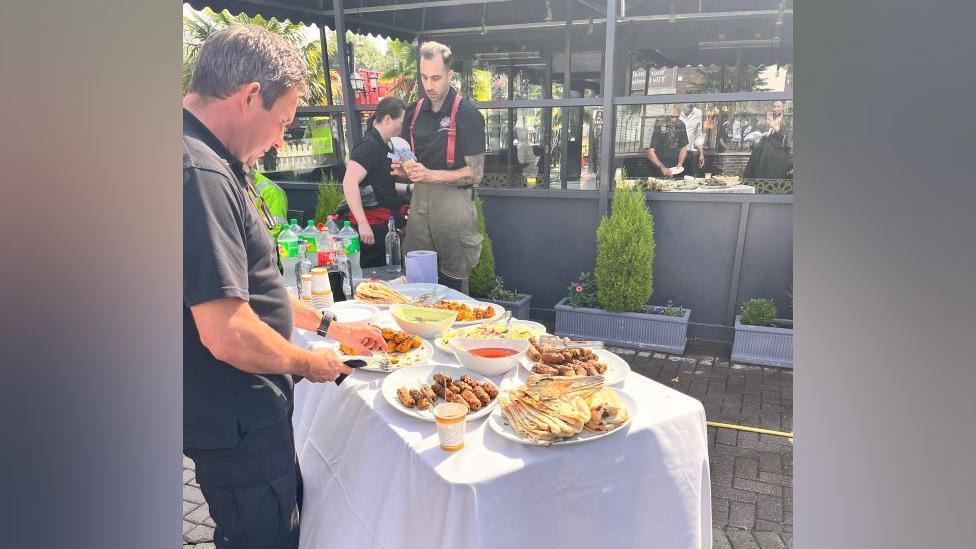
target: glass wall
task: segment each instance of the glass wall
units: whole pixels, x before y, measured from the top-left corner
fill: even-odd
[[[615,144],[616,185],[643,186],[649,190],[695,192],[729,192],[783,194],[792,194],[794,146],[793,100],[784,101],[692,102],[676,104],[624,105],[617,107]]]
[[[273,148],[258,161],[258,170],[276,180],[293,181],[319,181],[322,173],[325,169],[337,166],[340,162],[339,147],[341,142],[338,138],[340,125],[337,117],[325,115],[319,116],[298,114],[291,126],[286,130],[284,147],[277,150]]]

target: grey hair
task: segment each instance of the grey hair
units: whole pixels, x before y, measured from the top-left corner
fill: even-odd
[[[439,55],[443,61],[445,66],[449,71],[452,67],[453,53],[449,47],[443,44],[433,41],[428,41],[423,43],[420,49],[420,54],[423,59],[431,60],[432,59]]]
[[[277,99],[293,88],[297,88],[300,96],[307,94],[306,64],[296,49],[282,37],[255,25],[234,24],[213,34],[202,44],[195,65],[189,90],[202,96],[223,99],[235,93],[243,86],[256,82],[261,86],[260,92],[264,108],[270,110]]]

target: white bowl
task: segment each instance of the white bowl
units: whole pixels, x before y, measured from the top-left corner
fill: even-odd
[[[434,338],[452,326],[456,320],[457,312],[455,311],[428,308],[405,304],[391,304],[389,310],[395,323],[405,332],[424,338]]]
[[[376,319],[380,312],[379,308],[372,305],[355,301],[342,301],[325,308],[328,310],[336,315],[336,321],[345,323],[354,322],[371,322]]]
[[[530,343],[526,340],[500,339],[471,339],[460,338],[451,340],[449,345],[454,355],[463,367],[484,376],[498,376],[504,374],[517,366],[520,360],[526,356]],[[481,348],[501,348],[514,350],[515,354],[509,356],[494,358],[483,357],[472,354],[467,351]]]

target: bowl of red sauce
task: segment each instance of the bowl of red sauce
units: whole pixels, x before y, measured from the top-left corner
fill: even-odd
[[[517,366],[520,360],[525,357],[530,345],[527,340],[505,339],[472,339],[459,338],[451,340],[450,345],[455,356],[463,367],[483,376],[496,376],[505,374]]]

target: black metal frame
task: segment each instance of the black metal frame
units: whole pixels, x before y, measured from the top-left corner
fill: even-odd
[[[603,128],[600,143],[600,163],[598,196],[600,215],[606,214],[612,190],[614,147],[616,139],[616,107],[627,105],[654,105],[658,104],[792,100],[792,92],[723,92],[717,93],[628,96],[618,96],[614,93],[617,26],[619,22],[629,23],[630,28],[641,22],[666,20],[668,16],[631,16],[618,14],[617,0],[602,0],[598,3],[606,8],[604,17],[573,20],[573,7],[581,0],[566,0],[565,21],[553,21],[541,26],[563,26],[566,66],[562,74],[563,98],[552,99],[552,52],[547,52],[544,99],[512,100],[513,62],[508,63],[509,81],[508,100],[473,102],[478,109],[507,109],[509,117],[508,138],[510,146],[515,130],[511,122],[515,109],[542,108],[551,126],[552,108],[575,108],[600,107],[603,111]],[[343,105],[336,105],[333,96],[325,27],[321,25],[322,59],[326,81],[328,106],[301,107],[298,115],[341,114],[337,142],[341,152],[344,141],[351,147],[362,137],[359,113],[375,109],[375,105],[356,104],[350,78],[345,37],[346,21],[379,26],[377,22],[349,15],[345,12],[358,13],[355,7],[344,8],[344,0],[333,0],[333,9],[327,11],[310,9],[305,11],[319,15],[330,15],[334,17],[337,42],[338,71],[343,90]],[[601,70],[602,92],[599,97],[568,98],[572,85],[572,36],[574,27],[591,23],[605,25],[605,46]],[[527,191],[533,193],[562,193],[567,191],[568,167],[567,163],[569,130],[568,117],[564,114],[561,129],[560,189],[549,188],[549,170],[545,170],[543,188]],[[413,9],[422,9],[421,28],[414,30],[401,27],[395,30],[402,33],[405,29],[419,40],[429,36],[444,40],[448,34],[441,29],[426,29],[427,8],[416,5]],[[691,20],[733,16],[727,13],[675,14],[675,20]],[[551,127],[543,131],[543,161],[548,163],[553,135]],[[770,15],[769,10],[741,12],[740,17],[754,17],[758,15]],[[282,4],[268,1],[248,0],[254,4],[272,6]],[[595,9],[597,1],[579,4]],[[512,162],[509,158],[508,176],[512,178]],[[667,193],[652,193],[656,198],[663,199]],[[568,191],[575,193],[590,193],[586,191]],[[457,34],[469,31],[456,29]],[[628,66],[634,65],[631,58]]]

